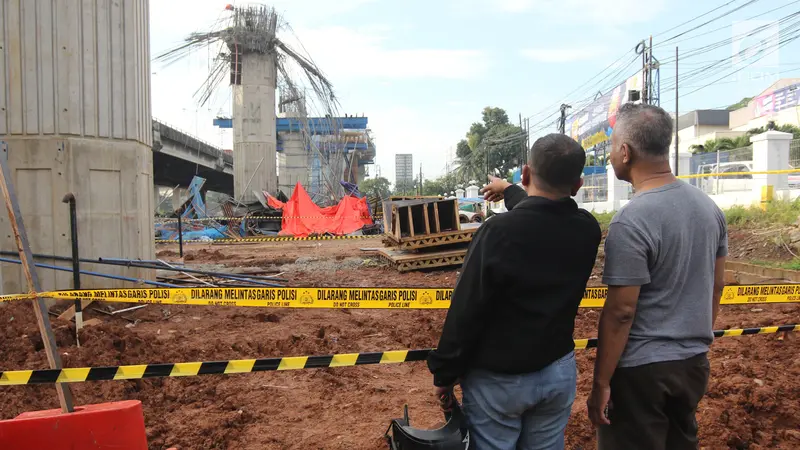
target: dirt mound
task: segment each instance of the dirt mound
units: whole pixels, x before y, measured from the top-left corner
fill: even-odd
[[[333,449],[366,450],[386,448],[381,437],[391,418],[401,417],[404,403],[409,405],[414,426],[435,427],[443,421],[431,389],[431,377],[424,362],[314,370],[266,372],[247,374],[82,383],[72,385],[78,405],[130,399],[142,401],[150,449]],[[446,311],[346,310],[308,310],[150,305],[129,315],[139,321],[134,325],[117,316],[98,315],[105,323],[82,330],[78,349],[71,324],[53,321],[64,364],[71,367],[316,355],[435,347]],[[774,335],[722,338],[715,343],[710,354],[712,379],[698,414],[702,447],[712,449],[800,448],[800,419],[795,412],[800,408],[800,359],[794,357],[800,350],[800,333],[781,341]],[[191,247],[193,261],[212,261],[216,266],[267,265],[277,260],[286,266],[284,275],[292,286],[427,287],[454,287],[458,274],[456,269],[400,274],[390,267],[355,264],[355,258],[368,259],[359,249],[377,244],[360,241],[328,241],[322,246],[292,243],[267,243],[256,245]],[[30,302],[0,303],[0,370],[46,368],[47,364]],[[586,398],[589,393],[595,350],[577,350],[578,391],[567,433],[567,449],[594,449],[594,431],[586,418]],[[798,322],[800,315],[800,304],[723,306],[717,328],[750,327]],[[52,385],[4,387],[0,419],[12,418],[21,412],[58,407]],[[576,320],[575,337],[596,337],[598,310],[581,309]],[[602,251],[591,283],[597,284],[602,271]],[[744,248],[732,237],[731,249]],[[764,245],[746,241],[744,247]]]

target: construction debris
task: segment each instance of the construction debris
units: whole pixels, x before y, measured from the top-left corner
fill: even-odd
[[[387,248],[377,250],[377,254],[394,266],[401,272],[433,268],[456,266],[462,264],[473,235],[481,223],[460,224],[457,199],[426,198],[388,201],[383,204],[386,230],[384,234],[384,243]]]

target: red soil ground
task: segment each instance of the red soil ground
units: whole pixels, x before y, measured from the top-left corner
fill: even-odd
[[[430,428],[441,423],[441,415],[432,394],[430,377],[424,362],[393,365],[232,375],[84,383],[72,385],[77,403],[85,404],[135,398],[143,402],[150,449],[387,449],[382,437],[391,418],[401,416],[404,403],[409,405],[413,425]],[[66,367],[290,356],[435,347],[445,311],[297,310],[161,306],[151,305],[128,315],[140,321],[131,328],[125,319],[88,312],[88,318],[100,317],[105,323],[84,329],[77,349],[70,323],[53,322]],[[800,336],[761,335],[718,339],[711,353],[712,381],[698,413],[702,447],[710,449],[800,449],[800,358]],[[400,274],[361,253],[358,248],[380,246],[380,240],[367,240],[237,245],[193,245],[188,248],[187,263],[238,266],[278,267],[293,286],[453,287],[457,276],[456,270]],[[0,306],[0,370],[47,368],[47,364],[30,303],[23,302]],[[584,412],[594,358],[594,350],[578,350],[578,395],[567,431],[568,449],[594,449],[593,431]],[[800,322],[800,305],[724,306],[717,328],[759,326]],[[21,412],[58,407],[52,386],[4,387],[0,418],[8,420]],[[596,337],[597,310],[582,309],[576,321],[576,337]],[[178,260],[173,247],[158,247],[160,258]],[[732,242],[732,251],[747,252]]]

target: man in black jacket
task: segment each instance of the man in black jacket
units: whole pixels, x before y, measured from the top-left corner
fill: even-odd
[[[479,450],[563,449],[564,432],[575,396],[576,382],[573,335],[574,320],[594,264],[601,238],[600,225],[589,212],[578,208],[572,199],[582,184],[581,175],[585,162],[585,153],[578,143],[564,135],[550,134],[537,140],[532,146],[529,163],[522,170],[522,183],[526,189],[497,180],[484,189],[487,197],[505,197],[508,213],[500,214],[485,222],[475,234],[455,289],[438,347],[429,357],[428,362],[439,398],[457,383],[462,386],[464,411],[468,420],[471,440]]]

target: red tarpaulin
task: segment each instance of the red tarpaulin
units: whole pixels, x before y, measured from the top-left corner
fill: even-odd
[[[295,186],[291,199],[284,203],[264,191],[269,206],[276,209],[282,210],[282,228],[278,235],[302,237],[325,234],[344,235],[360,230],[363,226],[373,224],[365,198],[359,198],[349,195],[344,197],[337,205],[323,208],[315,204],[299,182]]]

